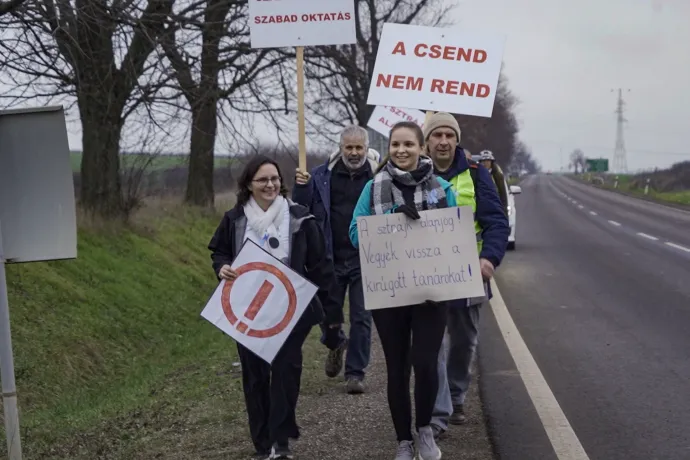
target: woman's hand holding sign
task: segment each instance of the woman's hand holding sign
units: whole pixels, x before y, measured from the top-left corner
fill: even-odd
[[[238,277],[236,276],[238,276],[236,271],[232,269],[230,265],[223,265],[220,270],[219,273],[219,277],[224,280],[227,280],[232,281]]]

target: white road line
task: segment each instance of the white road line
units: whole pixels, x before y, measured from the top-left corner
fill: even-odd
[[[598,214],[594,211],[590,211],[589,213],[594,216],[595,216]]]
[[[621,224],[615,221],[611,220],[607,221],[612,225],[617,226],[621,226]]]
[[[582,205],[578,205],[579,210],[580,209],[584,209],[584,206]]]
[[[671,242],[666,242],[665,244],[673,248],[690,253],[690,248],[685,247]]]
[[[493,297],[490,303],[503,337],[529,395],[558,459],[563,460],[590,460],[555,397],[523,339],[509,312],[496,283],[492,279],[491,284]]]
[[[655,241],[659,240],[658,239],[657,237],[640,232],[638,232],[637,235],[644,238]]]

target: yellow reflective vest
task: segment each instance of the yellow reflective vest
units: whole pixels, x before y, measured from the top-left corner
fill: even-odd
[[[474,216],[476,216],[476,209],[475,188],[470,169],[469,168],[453,178],[449,181],[452,186],[456,196],[457,206],[471,206]],[[481,253],[483,243],[481,235],[481,228],[475,217],[474,224],[477,242],[477,247],[478,253]]]

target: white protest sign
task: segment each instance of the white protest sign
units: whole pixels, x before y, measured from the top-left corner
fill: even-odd
[[[387,105],[478,116],[491,117],[498,84],[505,41],[505,37],[470,33],[444,28],[385,23],[383,29],[369,91],[367,103],[371,105]]]
[[[263,250],[250,240],[246,240],[238,255],[231,266],[239,275],[234,281],[222,281],[200,315],[270,364],[284,343],[317,291],[317,287]]]
[[[275,48],[293,46],[312,46],[350,44],[356,43],[354,0],[249,0],[249,12],[251,48]]]
[[[425,118],[425,114],[421,111],[414,109],[405,109],[389,106],[376,106],[368,122],[368,127],[388,138],[391,128],[397,123],[403,121],[408,121],[416,123],[423,128]]]
[[[485,296],[476,243],[472,208],[467,206],[419,212],[422,218],[414,221],[399,213],[360,217],[358,221],[359,249],[365,304],[367,310],[396,307],[422,303],[427,300],[440,301]]]

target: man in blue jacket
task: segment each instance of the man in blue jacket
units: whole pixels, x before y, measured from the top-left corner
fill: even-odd
[[[471,367],[478,340],[479,311],[482,303],[491,298],[490,281],[505,255],[510,228],[495,186],[487,169],[475,162],[469,162],[460,144],[461,131],[457,121],[451,114],[440,112],[432,115],[424,126],[427,150],[434,163],[435,173],[454,185],[456,194],[473,195],[476,202],[475,218],[481,242],[480,265],[485,284],[486,296],[449,301],[447,331],[439,356],[439,386],[432,424],[435,436],[439,436],[448,428],[448,423],[461,424],[465,422],[464,402],[471,378]]]
[[[327,250],[334,262],[337,285],[337,295],[343,303],[348,290],[350,318],[350,335],[349,340],[342,329],[335,330],[322,328],[322,341],[330,350],[326,363],[326,375],[332,378],[339,374],[343,366],[343,355],[346,349],[345,376],[348,394],[357,394],[365,392],[363,382],[370,357],[372,316],[370,311],[365,310],[359,253],[349,239],[349,228],[354,209],[364,186],[372,177],[378,165],[378,153],[368,148],[368,134],[365,128],[350,125],[341,132],[339,150],[328,158],[327,162],[315,168],[311,174],[298,170],[292,200],[307,207],[321,225],[327,241]]]

